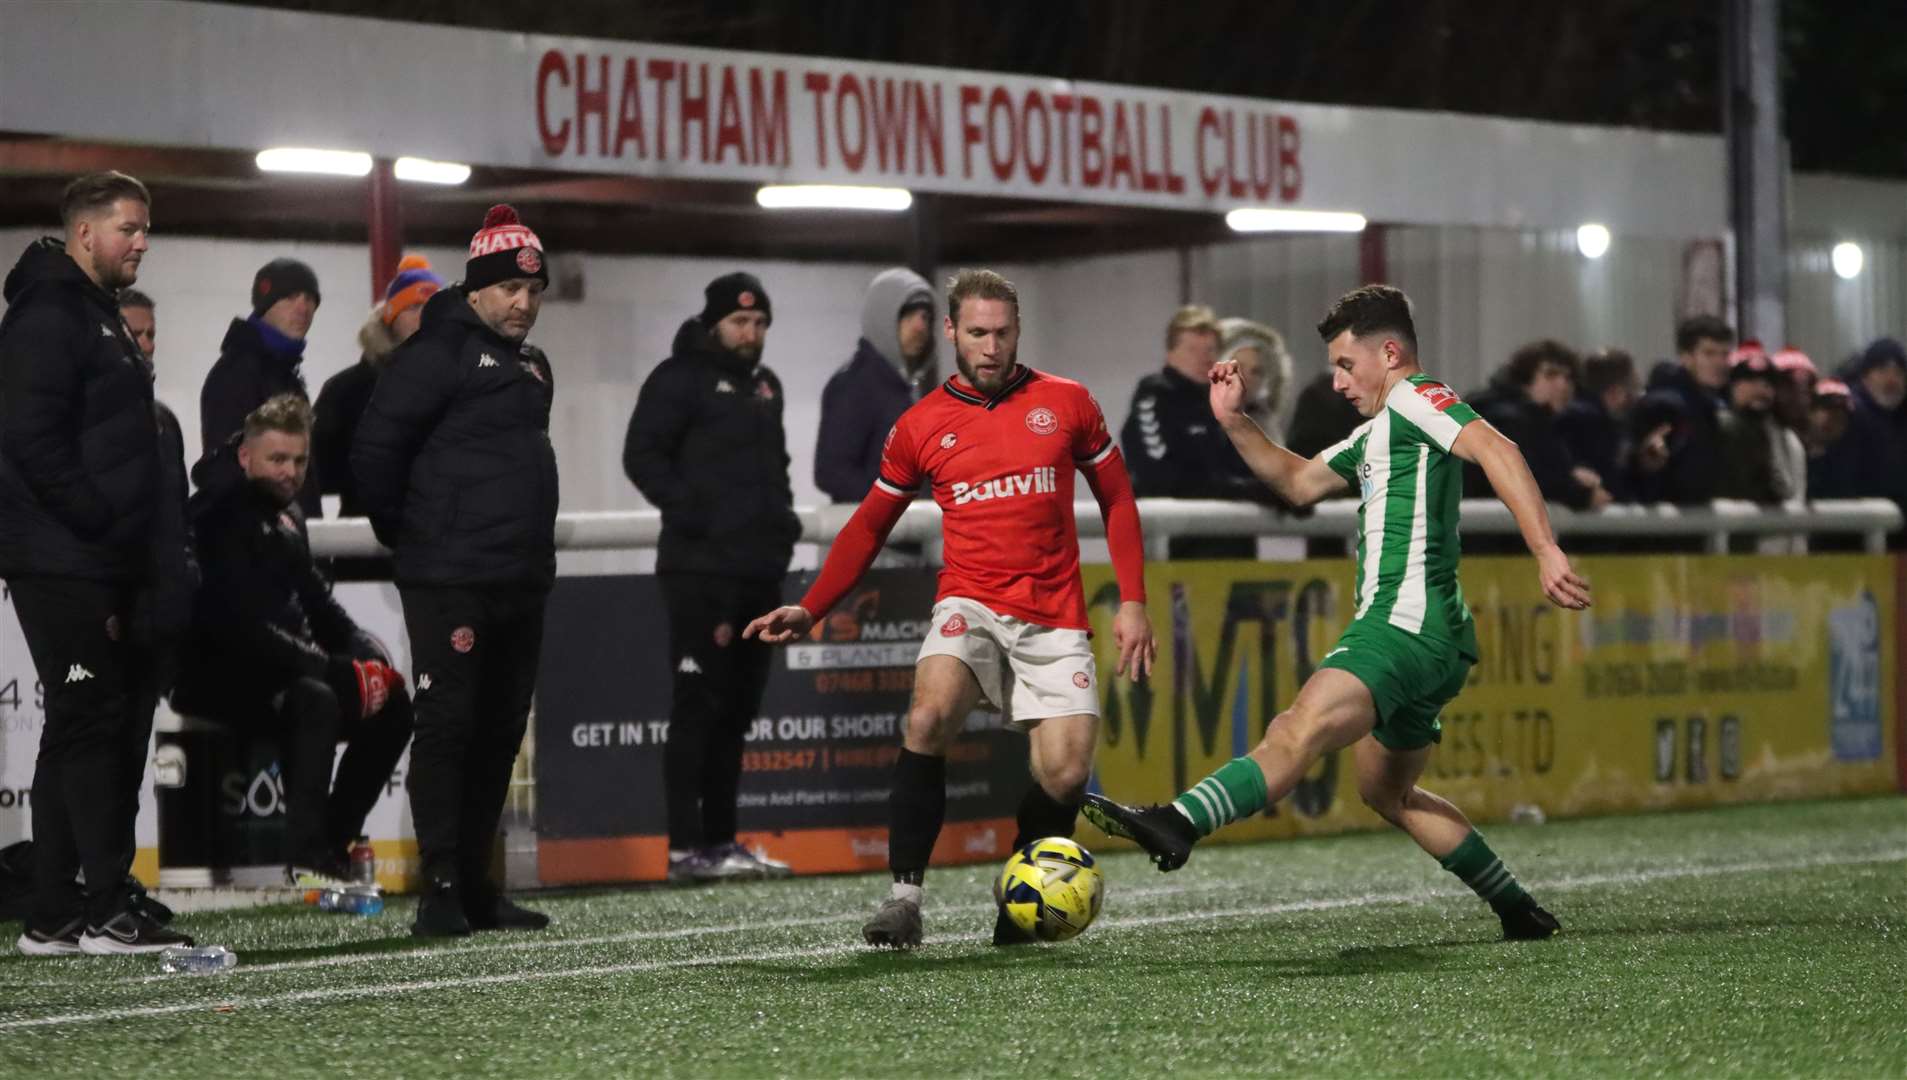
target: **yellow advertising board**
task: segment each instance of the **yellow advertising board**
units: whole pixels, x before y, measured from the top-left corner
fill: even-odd
[[[1479,821],[1507,818],[1520,805],[1563,816],[1889,791],[1896,779],[1895,563],[1884,555],[1787,556],[1593,556],[1576,561],[1595,589],[1595,606],[1585,613],[1559,610],[1544,601],[1532,559],[1466,558],[1461,573],[1483,653],[1464,691],[1442,714],[1444,735],[1421,784],[1450,798]],[[1255,743],[1350,620],[1353,570],[1350,561],[1155,563],[1147,572],[1148,605],[1160,643],[1159,664],[1148,687],[1105,679],[1104,724],[1098,766],[1100,788],[1126,802],[1166,800]],[[1381,821],[1359,803],[1348,750],[1322,760],[1290,798],[1220,836],[1247,839],[1380,827]],[[1085,575],[1101,669],[1108,676],[1116,662],[1110,631],[1118,595],[1109,567],[1088,567]]]

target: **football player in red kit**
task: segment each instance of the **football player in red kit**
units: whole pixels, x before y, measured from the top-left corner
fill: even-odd
[[[1073,510],[1074,470],[1083,470],[1101,508],[1122,600],[1112,628],[1119,655],[1118,673],[1139,680],[1150,673],[1157,649],[1144,604],[1143,540],[1126,468],[1096,402],[1081,384],[1018,364],[1019,309],[1013,284],[990,270],[966,270],[950,281],[945,334],[955,345],[959,373],[906,411],[890,433],[876,483],[837,538],[818,577],[801,602],[758,617],[743,632],[774,644],[802,638],[861,578],[924,478],[943,513],[944,562],[930,629],[917,662],[914,689],[891,793],[889,853],[893,892],[862,930],[869,945],[911,949],[921,942],[922,879],[945,813],[945,755],[972,710],[1003,712],[1009,726],[1028,733],[1034,781],[1018,809],[1016,847],[1050,836],[1070,836],[1093,762],[1099,714],[1098,681],[1089,636]],[[1002,914],[994,932],[996,945],[1029,940]]]

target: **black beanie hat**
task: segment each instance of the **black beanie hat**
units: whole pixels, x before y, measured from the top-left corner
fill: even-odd
[[[726,316],[738,310],[759,310],[772,324],[772,310],[768,295],[758,279],[748,272],[736,271],[714,279],[705,288],[705,306],[698,318],[705,329],[712,328]]]
[[[535,234],[521,223],[514,208],[504,204],[492,206],[470,244],[462,285],[467,293],[515,278],[535,278],[548,285],[549,277],[541,243]]]
[[[261,315],[278,301],[299,292],[308,292],[312,297],[315,305],[321,302],[318,280],[313,270],[306,264],[293,258],[278,258],[267,263],[256,272],[251,291],[253,315]]]

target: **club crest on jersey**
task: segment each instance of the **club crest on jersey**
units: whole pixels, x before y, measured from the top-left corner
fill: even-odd
[[[1416,386],[1416,391],[1434,408],[1441,412],[1446,410],[1459,402],[1458,396],[1444,384],[1433,382],[1427,382]]]
[[[1084,671],[1076,672],[1072,677],[1075,686],[1081,689],[1085,689],[1090,688],[1091,682],[1089,677]]]
[[[947,433],[941,439],[939,444],[942,449],[951,449],[956,445],[957,437],[954,433]]]
[[[450,637],[452,648],[460,654],[467,654],[474,648],[476,637],[473,628],[466,626],[461,626],[454,629]]]
[[[1051,494],[1057,492],[1057,468],[1052,466],[1042,466],[1016,476],[1001,477],[974,484],[955,482],[951,487],[954,505],[1034,494]]]
[[[1036,435],[1047,436],[1057,432],[1059,425],[1056,415],[1049,409],[1045,407],[1036,407],[1027,413],[1025,419],[1026,427]]]
[[[955,613],[940,627],[939,632],[943,637],[957,637],[967,632],[968,624],[961,614]]]

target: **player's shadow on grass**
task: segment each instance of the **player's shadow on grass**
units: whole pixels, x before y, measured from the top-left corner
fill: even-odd
[[[907,952],[884,950],[850,954],[841,962],[818,967],[805,965],[764,962],[733,965],[793,976],[821,985],[842,985],[884,979],[919,971],[983,973],[1005,971],[1034,963],[1045,971],[1052,971],[1056,965],[1064,967],[1090,963],[1090,957],[1069,950],[1027,946],[941,953],[930,946],[927,950]]]

